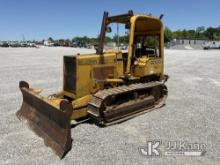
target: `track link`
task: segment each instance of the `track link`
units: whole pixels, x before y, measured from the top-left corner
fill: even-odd
[[[98,124],[103,125],[108,125],[118,123],[131,118],[138,115],[150,110],[164,105],[165,99],[167,95],[167,89],[164,83],[156,81],[156,82],[143,83],[139,83],[128,85],[124,85],[107,89],[102,90],[93,95],[92,99],[88,105],[88,113]]]

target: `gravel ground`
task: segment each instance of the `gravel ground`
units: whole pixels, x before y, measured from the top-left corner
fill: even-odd
[[[86,53],[92,50],[65,48],[0,48],[0,137],[0,164],[105,164],[190,164],[219,164],[220,160],[220,112],[220,51],[216,50],[202,51],[204,50],[166,50],[166,63],[165,71],[170,77],[167,83],[169,94],[166,106],[117,125],[104,128],[100,128],[95,125],[89,124],[82,124],[72,129],[73,144],[72,149],[63,160],[60,160],[48,147],[44,146],[42,139],[38,137],[16,118],[15,112],[21,107],[22,97],[18,87],[19,80],[26,80],[33,86],[45,89],[44,94],[52,93],[62,89],[62,56],[66,54],[73,54],[77,52]],[[161,139],[163,143],[167,141],[186,141],[192,143],[206,143],[206,152],[204,156],[200,157],[169,156],[153,157],[147,157],[140,154],[138,148],[142,146],[146,146],[146,140]]]

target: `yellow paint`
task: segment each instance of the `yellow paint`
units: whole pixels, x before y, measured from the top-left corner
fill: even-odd
[[[141,15],[135,15],[137,16],[133,16],[130,21],[131,25],[129,43],[129,49],[127,65],[126,70],[127,76],[130,72],[132,75],[131,70],[131,59],[133,52],[134,36],[137,34],[159,34],[160,36],[160,44],[161,62],[163,66],[164,54],[164,50],[163,52],[164,44],[164,34],[163,25],[160,19],[156,18],[156,17]],[[161,75],[163,75],[163,67],[161,68],[160,66],[161,70],[160,71]],[[152,69],[151,67],[149,68],[145,68],[145,70]],[[146,71],[145,73],[150,73],[150,71]]]
[[[73,108],[76,109],[87,105],[87,103],[91,100],[92,96],[93,95],[87,95],[85,96],[80,98],[73,101],[72,104]]]
[[[122,84],[124,82],[123,77],[132,78],[138,80],[142,77],[152,75],[157,75],[163,78],[164,66],[164,37],[163,26],[161,20],[155,17],[141,15],[137,15],[130,18],[130,25],[129,47],[128,51],[127,64],[124,66],[122,59],[122,52],[110,51],[106,52],[101,56],[96,54],[76,55],[76,89],[74,93],[71,93],[66,91],[62,91],[56,94],[56,98],[45,98],[39,95],[40,90],[33,90],[32,94],[35,95],[53,106],[59,109],[59,104],[62,99],[66,99],[68,97],[72,104],[74,110],[72,114],[71,119],[76,119],[87,116],[87,110],[86,106],[91,99],[93,94],[104,87],[104,83],[112,85]],[[138,34],[158,34],[160,37],[160,57],[156,58],[152,58],[145,56],[136,59],[133,66],[131,66],[131,58],[133,54],[134,48],[133,46],[135,37]],[[94,71],[98,69],[103,70],[107,68],[113,68],[113,73],[109,75],[104,75],[105,79],[101,80],[96,78]]]

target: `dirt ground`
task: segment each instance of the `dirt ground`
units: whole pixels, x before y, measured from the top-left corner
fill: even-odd
[[[72,129],[73,146],[71,151],[61,160],[47,147],[43,144],[43,140],[30,131],[25,124],[19,121],[15,115],[16,111],[20,108],[22,101],[22,97],[18,87],[19,80],[26,80],[32,86],[44,89],[44,94],[50,94],[58,91],[62,89],[62,56],[74,54],[78,52],[83,53],[91,52],[91,50],[82,49],[66,48],[0,48],[0,164],[82,164],[170,164],[168,165],[177,164],[219,164],[220,160],[220,112],[220,50],[165,50],[165,71],[170,77],[167,83],[169,93],[166,106],[117,125],[104,128],[100,128],[92,124],[82,124]],[[206,153],[202,156],[197,157],[187,156],[172,156],[148,157],[140,154],[139,147],[147,145],[146,140],[162,140],[162,144],[168,141],[186,141],[190,143],[204,143],[206,146]]]

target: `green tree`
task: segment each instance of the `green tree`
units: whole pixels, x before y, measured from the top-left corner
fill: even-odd
[[[128,44],[129,40],[129,36],[127,35],[123,35],[125,36],[121,36],[120,39],[121,43],[126,44]]]
[[[51,36],[50,38],[49,36],[48,41],[53,42],[54,42],[53,38]]]
[[[216,39],[219,40],[220,40],[220,25],[216,30]]]
[[[201,27],[197,27],[196,30],[196,36],[194,36],[198,39],[199,38],[200,39],[204,38],[204,35],[203,34],[205,30],[205,27],[203,26],[199,26]]]
[[[211,40],[214,40],[215,39],[215,35],[217,34],[214,34],[218,31],[214,28],[212,27],[211,27],[207,28],[207,29],[205,33],[206,37]]]
[[[196,31],[192,29],[193,30],[188,30],[187,33],[187,38],[191,39],[195,39],[196,35]]]
[[[105,38],[105,42],[104,40],[105,43],[112,42],[112,38],[107,36]]]
[[[187,38],[188,37],[188,33],[186,29],[185,28],[182,32],[182,36],[183,38]]]
[[[173,38],[180,39],[178,38],[182,38],[182,31],[180,30],[176,30],[178,31],[173,32]]]
[[[171,30],[167,27],[165,27],[164,32],[164,41],[165,43],[170,42],[173,38],[173,34]]]

